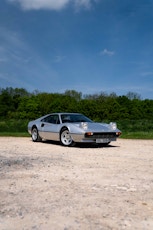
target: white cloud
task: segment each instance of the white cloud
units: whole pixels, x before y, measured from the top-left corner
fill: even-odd
[[[78,9],[79,8],[82,6],[87,7],[85,8],[90,8],[91,6],[91,0],[75,0],[74,3],[75,1],[75,5]]]
[[[35,9],[33,10],[46,9],[59,10],[66,6],[67,3],[69,3],[69,0],[7,0],[10,2],[15,3],[19,3],[24,10],[28,10]]]
[[[104,49],[104,50],[100,52],[100,55],[102,55],[112,56],[116,53],[114,51],[110,51],[106,49]]]
[[[73,3],[75,6],[75,7],[79,8],[81,7],[90,8],[92,3],[95,2],[95,3],[99,1],[100,0],[7,0],[8,2],[13,3],[19,3],[21,5],[22,9],[27,10],[34,10],[45,9],[56,10],[60,10],[67,6],[69,3]]]

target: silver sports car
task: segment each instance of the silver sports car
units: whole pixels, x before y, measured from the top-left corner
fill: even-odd
[[[121,132],[117,127],[116,123],[112,122],[108,124],[104,123],[100,123],[94,122],[85,116],[81,114],[77,113],[52,113],[39,118],[28,123],[28,131],[31,135],[34,142],[40,141],[43,139],[47,140],[60,141],[61,144],[65,146],[71,146],[78,142],[83,143],[95,143],[107,145],[112,141],[116,141],[117,137],[121,136]]]

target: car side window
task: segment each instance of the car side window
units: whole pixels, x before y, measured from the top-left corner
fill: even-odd
[[[55,124],[59,124],[60,123],[59,118],[59,116],[57,115],[51,115],[46,117],[41,121],[44,122]]]
[[[65,114],[67,115],[63,115],[61,116],[62,120],[62,124],[63,123],[71,122],[71,118],[70,115],[69,115]]]
[[[58,115],[54,115],[54,124],[60,124],[59,116]]]

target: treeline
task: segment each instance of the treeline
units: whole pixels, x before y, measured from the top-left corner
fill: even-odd
[[[126,95],[118,96],[114,93],[108,94],[104,93],[83,95],[82,93],[74,90],[67,90],[63,93],[51,93],[41,92],[35,91],[31,93],[23,88],[0,88],[0,115],[1,119],[27,119],[31,120],[46,114],[56,112],[77,112],[82,113],[96,121],[106,121],[131,120],[153,120],[153,100],[148,99],[142,100],[140,95],[136,93],[130,92]]]

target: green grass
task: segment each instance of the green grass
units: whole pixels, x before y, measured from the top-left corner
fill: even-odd
[[[153,132],[125,132],[124,134],[123,132],[120,138],[123,139],[146,139],[150,140],[152,139],[153,141]],[[0,132],[0,136],[3,137],[10,137],[8,136],[13,137],[30,137],[30,134],[27,132]]]
[[[0,136],[3,137],[10,137],[8,136],[13,137],[30,137],[30,133],[29,135],[27,131],[27,133],[25,132],[0,132]]]
[[[153,141],[153,132],[144,132],[140,131],[138,132],[124,132],[126,133],[123,132],[121,136],[121,138],[126,139],[149,139],[147,140],[152,139]]]
[[[117,121],[118,128],[122,131],[122,133],[121,138],[126,139],[153,139],[153,121],[143,120],[124,120],[120,121]],[[30,136],[27,130],[27,128],[28,120],[21,120],[11,119],[8,119],[4,120],[0,120],[0,136],[5,136],[24,137],[28,137]]]
[[[23,120],[19,119],[20,120],[12,119],[9,119],[5,120],[0,120],[0,134],[1,132],[4,133],[26,133],[27,131],[27,126],[28,122],[27,120]]]

